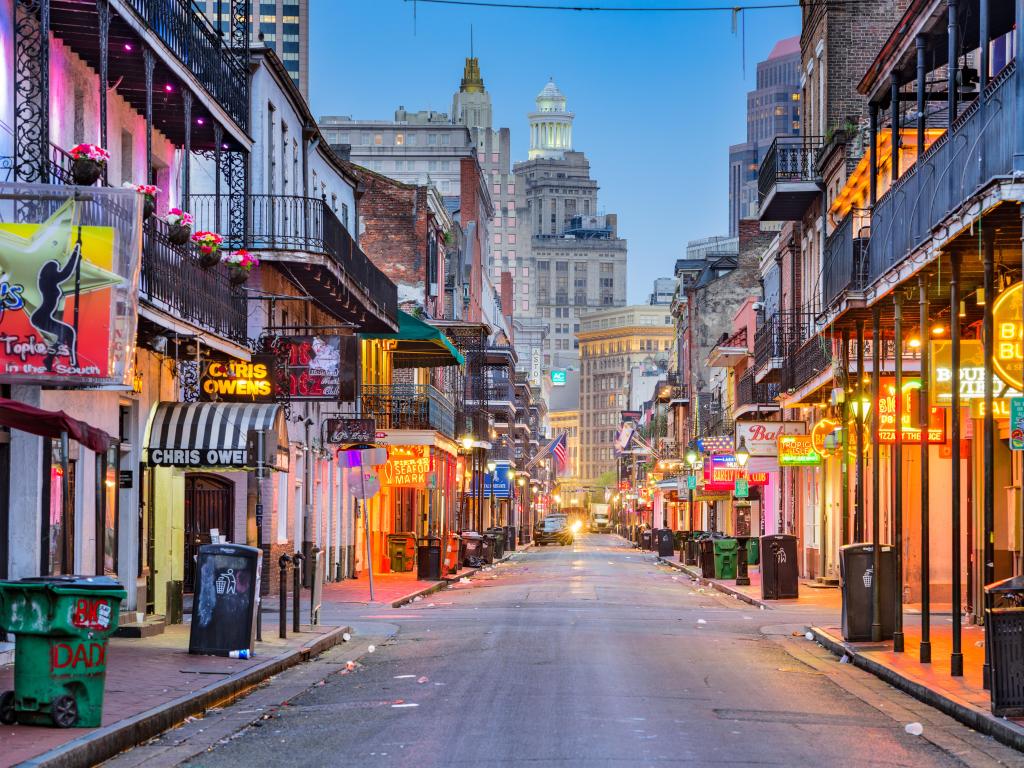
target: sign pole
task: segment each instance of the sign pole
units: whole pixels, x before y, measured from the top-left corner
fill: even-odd
[[[370,536],[369,512],[367,507],[365,495],[365,471],[360,466],[360,485],[362,509],[364,520],[364,533],[368,575],[369,583],[369,596],[370,602],[374,602],[373,568],[372,567],[372,552]]]
[[[264,513],[263,500],[263,489],[262,484],[264,477],[264,433],[260,430],[257,441],[257,480],[255,513],[256,531],[256,547],[262,551],[263,543],[263,517]],[[262,582],[256,586],[257,619],[256,628],[258,642],[262,640]]]

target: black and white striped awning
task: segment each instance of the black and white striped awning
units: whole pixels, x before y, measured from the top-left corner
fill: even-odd
[[[284,471],[288,470],[288,434],[283,407],[274,403],[240,403],[208,402],[192,403],[160,402],[151,418],[147,442],[147,461],[150,466],[210,468],[255,468],[257,463],[257,446],[250,436],[253,431],[264,432],[264,461],[267,466]]]

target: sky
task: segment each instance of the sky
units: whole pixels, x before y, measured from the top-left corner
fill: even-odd
[[[728,146],[745,140],[746,92],[754,86],[756,62],[765,59],[776,41],[799,33],[799,9],[745,11],[734,35],[731,12],[669,13],[590,13],[477,8],[415,3],[401,0],[310,0],[310,101],[314,115],[350,115],[357,119],[391,119],[399,104],[411,111],[430,109],[451,113],[452,95],[458,88],[473,26],[474,48],[493,105],[494,126],[511,129],[513,162],[526,159],[529,142],[527,114],[549,77],[553,77],[574,113],[574,149],[585,152],[599,186],[600,211],[619,214],[619,235],[628,239],[627,297],[630,303],[645,303],[655,277],[670,275],[688,240],[727,232]],[[707,0],[594,0],[587,5],[676,6],[723,5]],[[564,4],[564,0],[533,0],[541,3]]]

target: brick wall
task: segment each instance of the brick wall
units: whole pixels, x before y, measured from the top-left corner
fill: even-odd
[[[476,224],[471,248],[472,256],[470,275],[470,297],[467,318],[471,321],[480,321],[482,317],[483,271],[483,259],[488,247],[490,229],[489,224],[492,213],[489,198],[481,185],[480,167],[476,156],[460,158],[460,223],[468,238],[471,222]]]

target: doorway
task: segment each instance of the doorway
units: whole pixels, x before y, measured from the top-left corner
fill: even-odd
[[[215,529],[230,540],[233,520],[234,484],[215,475],[187,473],[185,477],[184,529],[184,555],[183,588],[186,593],[194,592],[195,570],[195,558],[201,545],[211,543],[211,529]]]

